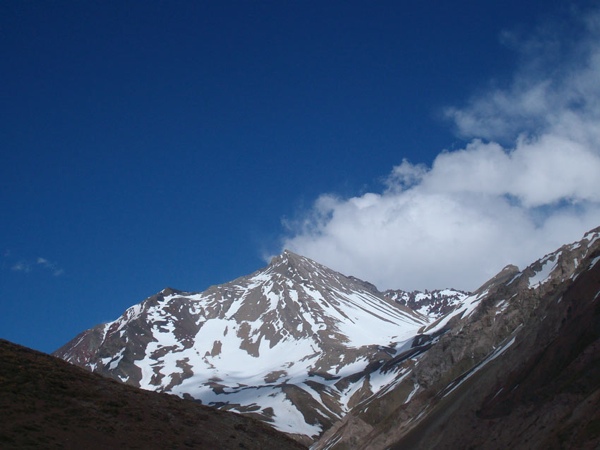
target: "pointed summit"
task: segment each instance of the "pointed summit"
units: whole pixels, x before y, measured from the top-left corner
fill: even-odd
[[[272,257],[269,266],[275,266],[289,264],[293,264],[303,258],[299,255],[294,253],[287,249],[284,249],[284,251],[278,255]]]
[[[295,253],[289,250],[285,249],[282,253],[272,258],[269,266],[276,266],[285,265],[297,267],[304,266],[325,267],[320,264],[308,258]]]
[[[306,257],[297,254],[286,249],[279,255],[272,258],[271,262],[265,270],[267,274],[271,273],[275,273],[287,278],[292,279],[296,282],[305,282],[309,280],[313,283],[321,285],[323,283],[318,280],[327,280],[344,276]]]

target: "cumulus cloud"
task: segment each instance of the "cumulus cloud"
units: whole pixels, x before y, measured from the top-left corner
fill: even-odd
[[[533,36],[523,39],[507,34],[503,37],[521,52],[523,63],[508,86],[503,89],[492,87],[472,98],[462,107],[453,107],[446,110],[458,133],[470,142],[461,150],[440,152],[430,167],[404,160],[390,172],[383,191],[346,199],[326,194],[318,198],[310,211],[288,226],[289,233],[282,246],[305,255],[344,273],[368,280],[383,288],[419,289],[451,287],[473,290],[509,263],[524,266],[564,243],[579,239],[585,231],[600,225],[600,43],[600,14],[588,12],[579,17],[577,38],[561,39],[543,27]]]

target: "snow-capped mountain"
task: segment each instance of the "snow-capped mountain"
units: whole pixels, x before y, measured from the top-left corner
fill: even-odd
[[[381,293],[370,283],[339,274],[311,260],[286,251],[258,272],[196,294],[167,289],[126,311],[119,319],[84,332],[54,354],[68,361],[139,387],[197,399],[203,403],[255,416],[316,449],[543,448],[596,448],[600,443],[597,425],[600,421],[600,228],[588,232],[581,241],[566,245],[521,270],[511,264],[471,294],[452,290],[419,292],[389,291]]]
[[[451,312],[460,306],[469,294],[468,292],[452,289],[439,290],[413,291],[409,292],[401,290],[388,290],[383,293],[386,297],[421,314],[435,319],[445,315]]]
[[[338,273],[299,255],[287,251],[273,259],[269,267],[226,284],[212,287],[201,293],[189,293],[167,289],[130,308],[117,320],[96,327],[83,333],[55,353],[59,357],[94,371],[146,389],[167,392],[199,400],[203,403],[258,416],[282,431],[315,438],[346,414],[352,406],[378,391],[398,376],[398,371],[388,363],[411,347],[415,335],[430,322],[429,318],[391,300],[367,283]]]

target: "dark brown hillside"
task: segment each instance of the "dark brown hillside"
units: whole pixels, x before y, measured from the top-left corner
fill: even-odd
[[[0,339],[0,409],[2,416],[0,423],[0,448],[28,448],[105,449],[109,448],[128,449],[270,449],[303,449],[303,446],[258,421],[235,414],[217,410],[171,395],[144,391],[86,371],[56,358]]]
[[[524,343],[514,349],[519,353],[509,351],[475,376],[451,397],[451,407],[434,409],[427,419],[392,447],[397,450],[434,448],[439,449],[473,448],[482,449],[585,449],[594,450],[600,447],[600,264],[582,274],[562,294],[560,302],[552,301],[539,318],[533,316],[523,333]]]

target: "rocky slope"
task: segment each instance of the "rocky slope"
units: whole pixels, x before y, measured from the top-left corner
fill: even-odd
[[[305,448],[297,442],[258,421],[235,414],[221,411],[170,395],[144,391],[89,372],[50,356],[0,339],[0,408],[2,415],[0,422],[0,449],[29,448],[58,449],[181,449],[186,448],[253,449],[278,448],[291,450]]]
[[[535,262],[524,270],[509,266],[463,302],[463,306],[424,331],[424,335],[444,333],[429,351],[416,358],[403,380],[391,390],[382,392],[354,409],[322,437],[314,448],[359,449],[431,449],[479,448],[494,449],[517,448],[598,448],[600,440],[600,228],[589,233],[578,243],[567,245]]]
[[[411,350],[414,335],[429,323],[430,319],[392,301],[369,284],[333,271],[308,259],[287,251],[274,259],[269,266],[253,274],[199,293],[189,293],[168,289],[129,309],[117,320],[86,331],[55,353],[59,357],[93,371],[145,389],[167,392],[199,400],[203,403],[256,416],[270,423],[277,429],[296,435],[305,442],[310,442],[346,414],[354,405],[377,392],[401,375],[395,366],[386,364]]]

